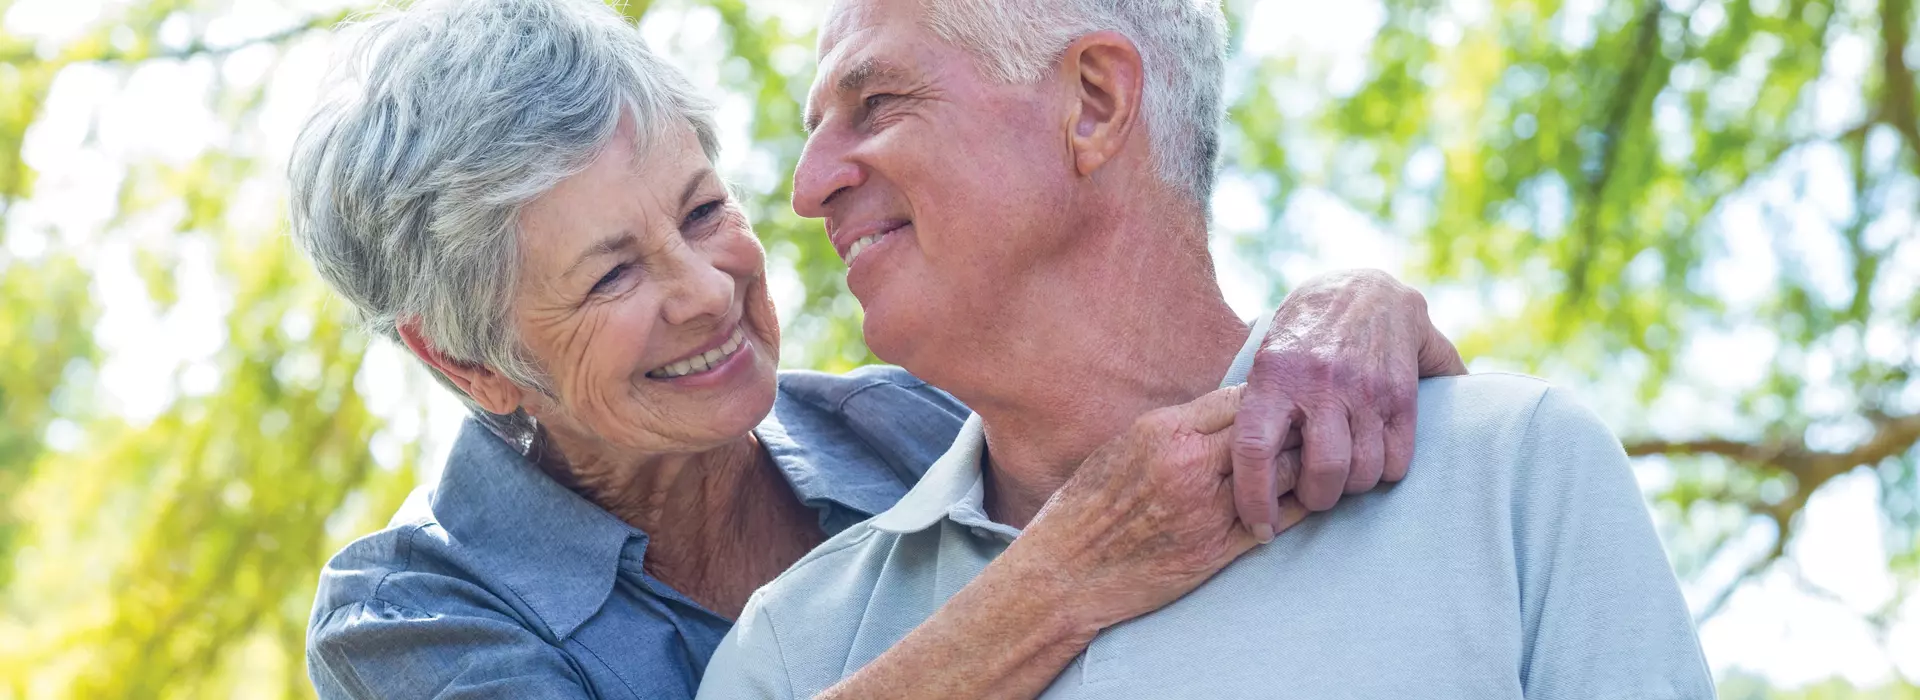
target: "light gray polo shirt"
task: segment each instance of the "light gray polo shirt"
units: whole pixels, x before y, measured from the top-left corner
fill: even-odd
[[[1691,620],[1619,442],[1596,416],[1544,381],[1516,375],[1485,374],[1426,380],[1420,387],[1415,458],[1407,481],[1344,499],[1335,509],[1310,518],[1236,561],[1195,591],[1159,611],[1105,630],[1053,683],[1044,698],[1428,698],[1709,699],[1714,693]],[[984,508],[982,424],[976,415],[918,485],[890,510],[827,541],[754,596],[707,668],[699,698],[809,698],[875,659],[933,613],[1007,547],[1019,530],[991,521]],[[1242,382],[1257,333],[1226,380]]]

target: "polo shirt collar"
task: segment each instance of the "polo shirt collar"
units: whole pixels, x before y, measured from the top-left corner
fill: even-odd
[[[977,413],[968,418],[949,449],[928,470],[923,478],[897,504],[871,521],[873,528],[897,534],[906,534],[926,530],[946,518],[966,527],[995,533],[1010,538],[1018,535],[1020,530],[990,520],[985,511],[983,470],[986,445],[983,421]],[[1264,314],[1251,325],[1250,334],[1230,366],[1221,384],[1222,388],[1244,383],[1272,318]]]
[[[974,500],[983,500],[984,488],[982,469],[986,444],[983,423],[977,413],[966,420],[948,451],[935,461],[917,484],[896,504],[871,521],[873,527],[880,530],[900,534],[922,531],[935,525],[972,496]]]

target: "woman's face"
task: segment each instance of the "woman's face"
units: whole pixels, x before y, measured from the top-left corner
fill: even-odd
[[[662,134],[637,155],[632,122],[624,119],[618,133],[590,166],[525,207],[520,218],[522,259],[514,315],[522,340],[548,376],[552,395],[523,390],[522,404],[575,460],[580,449],[615,455],[702,452],[743,436],[769,413],[774,402],[779,329],[765,281],[764,253],[741,209],[712,168],[689,125]]]

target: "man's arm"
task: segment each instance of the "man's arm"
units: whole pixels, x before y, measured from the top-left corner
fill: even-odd
[[[1655,700],[1708,700],[1715,695],[1689,612],[1650,519],[1628,460],[1617,439],[1598,418],[1570,398],[1564,389],[1549,389],[1536,408],[1519,456],[1514,495],[1515,535],[1524,637],[1521,672],[1525,696],[1531,700],[1616,697]]]

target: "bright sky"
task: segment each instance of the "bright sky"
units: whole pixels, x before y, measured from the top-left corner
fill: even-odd
[[[163,207],[102,237],[115,203],[119,168],[138,159],[186,162],[203,148],[242,143],[268,158],[267,173],[277,173],[329,56],[325,38],[297,44],[271,77],[268,50],[242,51],[221,62],[154,63],[128,75],[80,65],[63,72],[25,147],[25,157],[40,174],[34,199],[16,207],[3,254],[30,261],[54,241],[84,244],[105,312],[96,332],[109,356],[98,381],[121,412],[136,419],[155,415],[177,392],[210,392],[221,380],[212,362],[231,297],[212,272],[211,245],[194,239],[179,242],[181,301],[164,315],[148,299],[134,267],[134,242],[169,236],[181,212]],[[1882,643],[1859,614],[1883,606],[1894,594],[1877,513],[1877,481],[1858,472],[1828,486],[1810,503],[1790,564],[1746,586],[1700,631],[1711,665],[1719,672],[1741,667],[1789,688],[1838,674],[1861,686],[1886,682],[1897,658],[1907,678],[1920,679],[1920,601],[1910,601]],[[1299,191],[1285,221],[1311,252],[1245,262],[1229,255],[1235,237],[1267,234],[1267,206],[1255,185],[1229,177],[1216,199],[1223,282],[1235,307],[1248,316],[1266,309],[1265,280],[1255,269],[1279,269],[1291,279],[1338,268],[1367,266],[1402,272],[1408,252],[1399,238],[1324,192]],[[1363,72],[1365,51],[1382,14],[1376,2],[1312,0],[1254,0],[1248,49],[1253,54],[1287,53],[1336,93],[1357,83]],[[462,409],[413,370],[391,348],[379,345],[358,385],[372,406],[396,422],[373,448],[387,462],[395,460],[404,441],[422,439],[443,456]],[[1755,200],[1728,206],[1727,249],[1707,274],[1735,302],[1758,299],[1780,267]],[[1773,342],[1765,329],[1752,328],[1703,337],[1687,354],[1686,370],[1708,388],[1749,385],[1764,370]],[[718,83],[717,17],[709,11],[677,12],[665,1],[643,29],[650,40],[688,66],[698,84]],[[1617,427],[1713,425],[1727,409],[1708,399],[1680,396],[1640,416],[1624,393],[1590,385],[1581,389]],[[103,0],[19,0],[3,18],[9,30],[56,44],[99,18]],[[180,97],[203,94],[216,72],[245,85],[272,78],[258,131],[229,134],[201,100]],[[248,1],[201,29],[216,46],[272,32],[316,12],[320,3],[289,9],[278,3]],[[736,95],[723,103],[724,168],[750,188],[785,176],[752,159],[747,136],[749,105]],[[1846,119],[1848,87],[1866,69],[1866,52],[1842,45],[1831,58],[1821,121]],[[277,180],[262,180],[237,196],[239,226],[265,230],[281,198]],[[1463,333],[1487,313],[1476,296],[1433,291],[1434,315],[1448,333]],[[1811,223],[1781,234],[1802,265],[1838,271],[1838,254]],[[1920,289],[1920,246],[1911,246],[1888,268],[1896,286]],[[1912,352],[1891,329],[1869,329],[1858,349],[1890,357]],[[790,0],[772,10],[799,27],[816,22],[817,4]],[[56,425],[48,436],[57,445],[73,448],[81,435],[72,425]],[[1643,485],[1654,486],[1669,478],[1661,464],[1640,466]],[[163,31],[161,41],[178,45],[194,29],[176,21]],[[781,308],[797,308],[798,285],[776,284]],[[1828,207],[1835,195],[1816,186],[1807,194],[1814,208]],[[1831,595],[1810,593],[1788,573],[1796,569]],[[1693,584],[1687,590],[1697,610],[1713,587]],[[779,58],[807,71],[812,59],[802,51]],[[1810,171],[1833,173],[1838,165],[1814,162]],[[1522,290],[1512,289],[1494,304],[1510,303]],[[421,396],[430,396],[424,421],[418,416]],[[1765,532],[1754,532],[1753,547],[1765,546]]]

